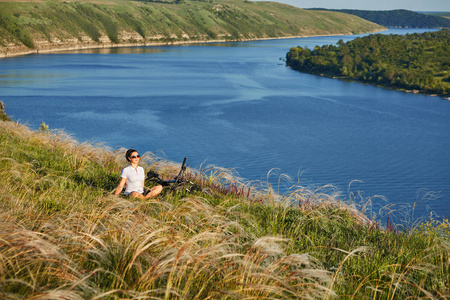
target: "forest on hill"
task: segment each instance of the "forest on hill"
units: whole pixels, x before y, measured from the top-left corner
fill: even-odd
[[[340,40],[337,45],[325,45],[321,47],[317,46],[313,49],[298,47],[291,48],[286,57],[287,65],[296,70],[314,74],[323,74],[327,76],[345,78],[396,89],[409,90],[416,90],[424,93],[441,95],[445,97],[449,95],[450,87],[450,32],[447,28],[436,32],[426,32],[422,34],[392,35],[375,34],[357,38],[346,43]]]
[[[85,47],[103,47],[123,45],[148,45],[216,41],[231,41],[334,34],[352,34],[379,31],[386,28],[360,18],[336,12],[318,11],[308,11],[280,3],[268,2],[255,2],[236,0],[217,0],[205,1],[185,0],[175,1],[163,0],[141,1],[115,0],[105,0],[101,2],[75,1],[60,1],[48,0],[32,2],[20,2],[13,0],[0,1],[0,57],[20,52],[36,52]]]
[[[329,9],[315,8],[311,10],[324,10],[341,12],[357,16],[383,26],[388,27],[413,28],[450,28],[450,19],[448,19],[436,14],[425,14],[401,9],[397,10],[381,11],[342,9],[335,10]]]

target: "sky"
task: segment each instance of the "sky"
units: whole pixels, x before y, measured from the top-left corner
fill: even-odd
[[[272,1],[284,3],[303,8],[317,8],[340,9],[378,10],[383,10],[404,9],[414,11],[443,11],[450,12],[450,0],[263,0],[266,1]],[[262,0],[253,0],[256,1],[264,1]]]

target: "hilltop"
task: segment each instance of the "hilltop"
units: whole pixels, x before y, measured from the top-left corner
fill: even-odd
[[[331,9],[315,8],[311,10],[334,11],[354,15],[375,23],[386,27],[401,28],[450,28],[450,19],[444,17],[449,15],[444,13],[439,14],[435,13],[434,14],[420,13],[401,9],[397,10],[379,11],[364,10],[342,9]]]
[[[256,2],[237,0],[223,0],[139,1],[117,0],[87,1],[59,1],[55,0],[29,1],[4,0],[0,2],[0,56],[5,56],[58,50],[100,47],[171,44],[218,41],[237,41],[318,35],[351,34],[380,31],[383,27],[357,17],[337,12],[317,11],[309,11],[283,4],[271,2]]]
[[[0,268],[0,299],[201,299],[330,299],[336,297],[362,299],[448,298],[450,294],[450,224],[448,220],[438,221],[431,217],[423,223],[396,225],[389,222],[384,226],[367,216],[370,210],[370,199],[358,206],[358,199],[345,197],[325,187],[313,190],[298,186],[284,195],[279,195],[269,186],[251,184],[240,181],[226,170],[210,167],[200,171],[188,169],[186,177],[200,186],[192,192],[182,188],[174,191],[165,190],[161,196],[148,202],[112,195],[118,181],[121,168],[125,167],[124,149],[115,150],[76,141],[62,131],[49,129],[44,123],[38,132],[6,119],[0,122]],[[178,172],[179,166],[145,152],[141,165],[169,178]]]

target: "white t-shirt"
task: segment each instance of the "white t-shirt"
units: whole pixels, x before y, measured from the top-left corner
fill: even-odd
[[[134,191],[140,193],[144,193],[143,183],[145,179],[144,169],[143,168],[139,166],[136,169],[131,166],[126,167],[122,170],[121,177],[127,179],[126,184],[125,195],[126,195]]]

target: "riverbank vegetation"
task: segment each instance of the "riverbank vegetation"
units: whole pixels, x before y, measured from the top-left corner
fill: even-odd
[[[335,11],[354,15],[375,23],[386,27],[399,28],[450,28],[450,19],[445,17],[450,13],[420,13],[402,9],[394,10],[385,10],[381,11],[367,10],[341,9],[321,9],[317,8],[312,10],[324,10]]]
[[[226,299],[366,299],[449,298],[450,294],[450,224],[448,220],[437,220],[432,217],[421,224],[381,224],[368,217],[370,199],[365,199],[358,207],[356,199],[348,199],[338,192],[326,187],[315,189],[299,186],[280,196],[268,184],[244,183],[227,170],[209,167],[199,171],[188,169],[187,173],[201,188],[192,193],[182,189],[173,192],[165,191],[161,197],[147,202],[113,195],[124,160],[124,148],[115,151],[103,146],[77,142],[62,131],[48,130],[44,123],[38,132],[11,121],[0,121],[0,295],[1,299]],[[142,165],[168,178],[177,173],[179,166],[146,152]]]
[[[450,31],[445,29],[435,32],[426,32],[422,34],[390,35],[375,34],[355,39],[345,43],[341,40],[335,45],[325,45],[321,47],[317,46],[313,49],[298,47],[291,48],[286,57],[287,65],[298,71],[355,80],[366,83],[392,88],[431,94],[437,94],[445,97],[449,97],[450,87]]]
[[[49,51],[61,48],[96,47],[127,45],[144,45],[215,41],[245,40],[317,35],[350,34],[379,31],[385,28],[357,17],[335,12],[317,12],[304,10],[280,3],[268,2],[257,2],[234,0],[222,0],[200,1],[191,0],[175,1],[146,1],[106,0],[94,2],[88,1],[58,1],[50,0],[25,2],[12,0],[0,1],[0,54],[7,55],[30,51]]]

